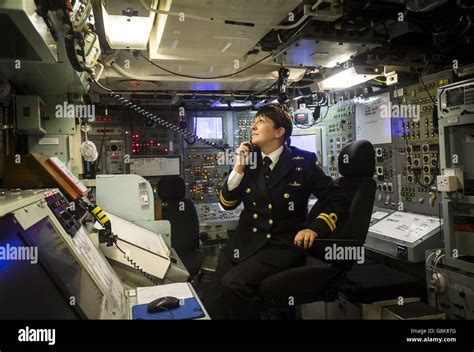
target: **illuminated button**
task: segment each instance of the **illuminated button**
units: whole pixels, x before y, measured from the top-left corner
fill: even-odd
[[[291,196],[287,193],[285,193],[284,196],[285,199],[287,199]]]
[[[272,204],[268,204],[268,209],[272,209]]]
[[[273,220],[271,219],[269,219],[268,222],[271,226],[273,224]]]
[[[245,192],[247,193],[247,194],[251,192],[251,189],[250,188],[246,188]]]
[[[255,227],[253,227],[252,231],[255,232],[257,232],[257,228]]]
[[[267,239],[271,238],[271,234],[269,233],[267,233],[266,236],[266,238],[269,238]]]
[[[253,218],[256,219],[258,218],[258,214],[254,213],[256,214],[253,214]]]

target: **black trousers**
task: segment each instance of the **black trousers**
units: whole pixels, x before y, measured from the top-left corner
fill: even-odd
[[[258,287],[263,280],[279,272],[290,268],[304,265],[306,259],[303,255],[295,260],[290,266],[286,265],[284,266],[263,260],[264,255],[263,251],[272,250],[266,246],[266,247],[240,263],[233,263],[222,251],[219,257],[217,266],[214,278],[207,291],[204,300],[206,308],[212,319],[260,319],[260,299],[258,293]]]

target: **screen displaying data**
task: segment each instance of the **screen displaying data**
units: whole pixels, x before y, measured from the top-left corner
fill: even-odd
[[[294,146],[300,149],[301,149],[318,154],[317,153],[316,144],[316,135],[312,134],[310,135],[292,135],[291,138],[291,146]]]
[[[223,121],[222,117],[203,117],[194,117],[194,126],[195,126],[194,130],[196,135],[205,139],[223,139]]]

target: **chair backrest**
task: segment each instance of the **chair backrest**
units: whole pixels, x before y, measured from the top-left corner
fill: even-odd
[[[340,186],[350,199],[350,206],[348,215],[334,238],[346,238],[360,240],[363,244],[366,238],[373,209],[376,189],[376,183],[373,178],[375,167],[375,153],[373,145],[368,140],[359,140],[348,144],[343,147],[340,153],[338,162],[339,172],[342,176],[336,179],[335,183]]]
[[[363,243],[367,235],[375,197],[376,184],[373,178],[375,167],[375,152],[373,146],[369,141],[363,140],[359,140],[345,145],[340,152],[338,162],[339,172],[342,176],[336,179],[335,183],[343,189],[350,201],[350,206],[349,211],[340,228],[329,237],[335,239],[351,239],[358,240]],[[314,219],[320,211],[317,205],[308,213],[308,218]]]
[[[185,197],[186,190],[184,180],[179,176],[165,176],[159,180],[157,187],[158,192],[158,196],[162,202],[162,218],[171,222],[171,242],[172,246],[178,253],[199,248],[199,222],[196,210],[193,202]]]

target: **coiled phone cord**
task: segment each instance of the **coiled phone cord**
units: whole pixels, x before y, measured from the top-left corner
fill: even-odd
[[[118,236],[113,234],[112,229],[111,221],[102,209],[98,206],[94,204],[85,204],[85,209],[100,223],[104,230],[100,230],[98,234],[99,238],[99,243],[103,243],[106,242],[108,247],[109,246],[115,245],[119,251],[123,254],[125,259],[138,271],[155,285],[160,285],[161,283],[155,280],[153,276],[143,270],[125,251],[121,249],[119,245],[117,244]]]
[[[123,105],[143,116],[151,119],[160,125],[171,130],[180,134],[186,137],[195,139],[195,140],[208,145],[212,147],[220,150],[225,152],[229,149],[212,141],[210,141],[196,135],[191,132],[165,120],[125,98],[99,83],[93,75],[90,75],[90,80],[94,82],[98,86],[108,92],[109,96],[113,98],[119,102]]]
[[[114,242],[114,243],[118,250],[123,254],[125,259],[138,271],[145,277],[149,280],[154,284],[158,286],[159,285],[161,285],[161,283],[156,280],[155,280],[153,276],[146,272],[132,259],[131,259],[129,255],[118,246],[117,241]]]

